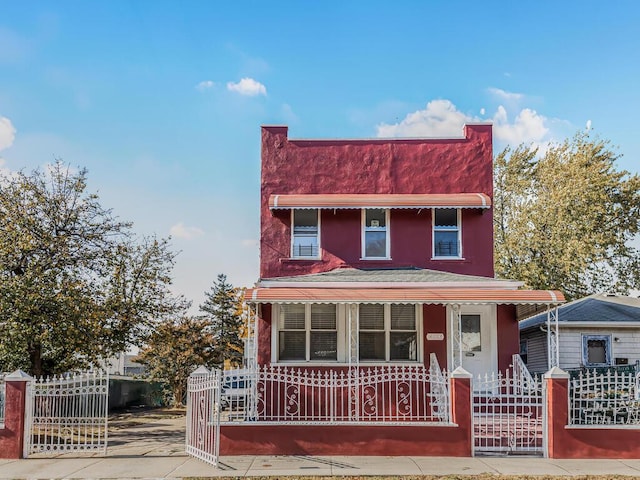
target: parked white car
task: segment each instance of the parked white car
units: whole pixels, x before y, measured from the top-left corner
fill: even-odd
[[[221,388],[220,404],[222,409],[236,410],[241,409],[246,405],[249,393],[251,374],[247,369],[237,369],[235,370],[225,370],[223,373]]]

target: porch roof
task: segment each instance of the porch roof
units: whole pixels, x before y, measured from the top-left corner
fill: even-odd
[[[518,281],[473,275],[454,273],[415,267],[366,268],[340,267],[329,271],[300,275],[260,279],[256,287],[262,287],[345,288],[413,288],[417,287],[432,288],[450,287],[461,288],[493,288],[516,289],[524,284]]]
[[[490,208],[492,203],[491,199],[486,193],[457,193],[453,194],[275,194],[269,196],[269,209],[317,208],[336,209],[385,208],[406,208],[410,209],[425,208]]]
[[[320,288],[271,287],[263,288],[258,287],[246,290],[245,301],[252,303],[406,303],[429,304],[507,304],[556,305],[564,302],[564,295],[558,291],[468,288]]]

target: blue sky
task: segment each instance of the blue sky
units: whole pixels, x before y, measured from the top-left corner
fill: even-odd
[[[198,304],[218,273],[226,273],[237,286],[250,286],[258,277],[259,125],[288,124],[290,138],[460,135],[463,121],[493,120],[496,152],[508,144],[531,142],[542,145],[562,139],[588,126],[618,147],[620,167],[638,173],[640,150],[636,113],[640,106],[640,3],[632,1],[442,2],[336,2],[120,1],[20,1],[0,0],[0,168],[7,170],[31,169],[61,158],[70,165],[88,167],[90,186],[119,217],[133,221],[139,234],[172,235],[172,245],[180,252],[175,270],[175,289]]]

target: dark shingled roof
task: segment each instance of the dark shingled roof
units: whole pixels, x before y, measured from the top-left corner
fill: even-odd
[[[371,269],[341,268],[326,272],[304,275],[261,279],[261,281],[276,282],[412,282],[423,283],[446,282],[481,282],[510,281],[494,278],[459,274],[412,267],[406,268]]]
[[[613,296],[600,294],[596,294],[559,306],[558,309],[558,323],[585,322],[640,322],[640,298],[620,296]],[[546,313],[539,314],[521,322],[520,327],[521,330],[537,326],[546,323],[547,317]]]

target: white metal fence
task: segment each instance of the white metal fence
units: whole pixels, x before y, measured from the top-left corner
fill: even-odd
[[[517,354],[513,358],[512,370],[484,375],[474,378],[473,406],[474,440],[474,453],[519,453],[542,454],[545,448],[544,397],[542,382],[531,376]]]
[[[27,398],[24,451],[25,457],[37,453],[53,453],[91,451],[107,451],[108,376],[102,372],[89,372],[87,373],[34,380],[27,385]]]
[[[220,416],[220,396],[221,376],[220,371],[215,369],[209,372],[206,368],[201,367],[189,377],[187,392],[187,411],[186,442],[185,449],[186,453],[213,465],[217,465],[219,454]]]
[[[233,422],[244,421],[328,424],[363,422],[399,423],[406,422],[449,422],[449,390],[447,377],[435,363],[429,368],[419,365],[411,366],[403,365],[346,367],[342,369],[313,369],[271,365],[260,367],[252,371],[225,371],[222,383],[222,405],[225,411],[222,415],[222,422]]]
[[[570,424],[575,425],[597,425],[601,424],[620,425],[640,425],[640,373],[624,373],[613,371],[602,373],[586,370],[570,380]]]

